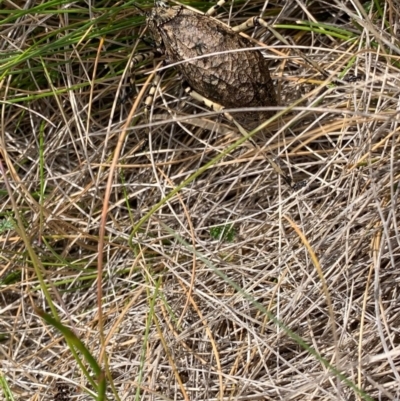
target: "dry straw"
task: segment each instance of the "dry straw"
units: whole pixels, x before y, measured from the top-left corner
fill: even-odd
[[[159,59],[138,64],[135,74],[136,91],[126,94],[128,57],[151,50],[149,44],[137,41],[146,21],[130,3],[96,2],[96,8],[89,8],[87,2],[1,2],[0,6],[0,150],[1,154],[0,251],[0,400],[111,400],[399,400],[399,275],[400,249],[398,192],[399,170],[399,54],[397,5],[392,1],[367,3],[353,2],[252,1],[228,3],[217,17],[236,26],[252,16],[262,15],[290,45],[284,44],[263,27],[246,31],[265,49],[282,114],[251,137],[258,147],[251,147],[230,121],[185,95],[175,67],[165,68],[147,119],[144,115],[144,100]],[[266,155],[295,183],[304,183],[291,189],[272,167]],[[299,56],[300,50],[328,74],[323,76]],[[196,2],[191,4],[206,10],[209,2]],[[104,376],[108,385],[105,396],[101,395]],[[344,85],[329,84],[338,78]]]

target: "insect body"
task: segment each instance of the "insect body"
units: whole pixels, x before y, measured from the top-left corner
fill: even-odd
[[[148,26],[159,51],[165,54],[167,63],[178,63],[177,68],[181,73],[188,85],[202,96],[227,108],[277,106],[277,101],[273,85],[268,69],[267,62],[259,50],[254,49],[252,42],[221,22],[207,15],[200,14],[180,6],[168,6],[165,2],[158,1],[150,13],[146,13]],[[275,112],[265,111],[238,112],[234,114],[234,118],[246,128],[254,128]]]

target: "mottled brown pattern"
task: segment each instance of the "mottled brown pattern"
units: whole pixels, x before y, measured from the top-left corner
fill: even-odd
[[[215,19],[178,6],[170,7],[157,2],[151,13],[147,16],[149,29],[161,51],[165,52],[167,62],[172,63],[188,60],[175,67],[180,71],[191,88],[207,98],[228,108],[251,107],[264,107],[277,105],[275,92],[266,61],[259,50],[231,52],[237,50],[255,47],[251,41],[243,37],[221,22]],[[267,110],[233,114],[234,118],[247,128],[253,128],[275,113]],[[219,53],[218,55],[206,56],[211,53]],[[200,59],[195,58],[200,56],[205,56]]]

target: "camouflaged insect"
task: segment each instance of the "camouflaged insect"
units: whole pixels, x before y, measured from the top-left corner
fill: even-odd
[[[170,6],[161,1],[157,1],[151,11],[146,13],[147,24],[158,50],[166,56],[166,63],[179,63],[176,67],[181,73],[188,85],[202,96],[227,108],[256,107],[276,106],[277,102],[275,92],[268,68],[267,61],[258,49],[251,50],[255,45],[248,39],[242,36],[223,23],[207,15],[198,13],[180,6]],[[233,117],[246,128],[250,129],[255,127],[273,115],[273,111],[234,112]]]

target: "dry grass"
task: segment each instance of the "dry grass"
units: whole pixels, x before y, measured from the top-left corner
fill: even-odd
[[[143,21],[129,4],[104,5],[90,14],[84,1],[45,13],[39,1],[25,4],[36,9],[0,24],[0,48],[5,60],[0,66],[2,183],[1,198],[0,376],[4,387],[0,400],[86,400],[96,393],[97,383],[88,381],[93,370],[83,374],[69,345],[77,343],[37,315],[42,308],[71,329],[102,364],[108,378],[107,400],[400,400],[400,337],[399,276],[400,248],[398,192],[399,168],[399,132],[398,10],[394,1],[376,2],[370,12],[357,2],[307,2],[283,0],[269,3],[267,14],[279,32],[336,78],[344,71],[362,76],[360,80],[335,87],[324,85],[324,78],[264,29],[256,29],[253,36],[270,46],[266,52],[283,109],[303,97],[302,107],[287,112],[256,138],[261,150],[238,146],[219,159],[214,159],[241,137],[226,120],[184,96],[175,70],[166,70],[147,124],[143,114],[143,102],[118,101],[125,85],[123,70]],[[220,17],[235,25],[260,12],[263,1],[229,4]],[[265,153],[275,156],[282,169],[296,181],[306,180],[307,186],[293,192],[265,160]],[[139,91],[159,60],[138,68],[136,80]],[[293,27],[299,21],[320,22],[309,31]],[[17,10],[15,2],[0,3],[2,10]],[[176,188],[197,172],[198,176],[167,198]],[[149,50],[145,44],[138,43],[139,52]],[[208,4],[191,3],[206,10]],[[305,349],[298,336],[312,349]]]

